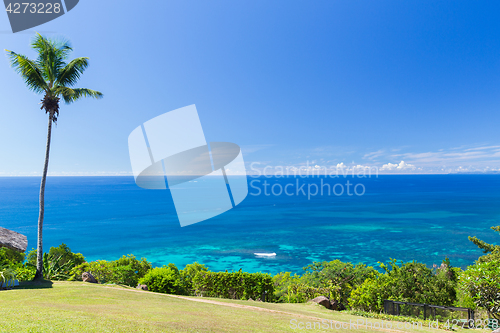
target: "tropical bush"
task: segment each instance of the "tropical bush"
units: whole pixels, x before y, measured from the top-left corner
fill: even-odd
[[[66,244],[63,243],[57,247],[51,247],[48,253],[44,253],[42,258],[44,278],[50,280],[68,280],[71,276],[71,270],[76,266],[82,264],[85,260],[84,256],[80,253],[73,253],[71,250]],[[20,281],[32,280],[36,272],[37,250],[33,249],[28,252],[24,265],[15,267]]]
[[[300,290],[298,286],[302,285],[301,280],[301,276],[294,274],[290,272],[281,272],[273,277],[274,293],[274,299],[276,302],[297,303],[305,302],[310,295],[306,295]]]
[[[493,251],[485,255],[478,258],[477,262],[481,263],[482,262],[489,262],[493,261],[500,262],[500,248],[495,248]]]
[[[48,253],[44,253],[43,258],[43,274],[45,279],[50,280],[68,280],[70,277],[70,270],[75,264],[71,261],[61,264],[62,256],[55,256]],[[34,265],[28,264],[33,267],[35,267]]]
[[[35,269],[27,265],[23,264],[25,258],[25,254],[6,248],[0,248],[0,266],[8,267],[15,272],[16,279],[20,281],[25,281],[33,279],[35,273]]]
[[[261,298],[265,295],[268,301],[274,300],[274,287],[271,275],[264,273],[248,273],[241,270],[236,272],[220,272],[202,271],[195,275],[193,282],[193,286],[195,290],[195,294],[199,296],[215,297],[235,299]]]
[[[13,286],[14,281],[16,278],[16,272],[14,269],[7,265],[0,265],[0,285],[5,285],[5,287]]]
[[[60,257],[59,261],[60,265],[63,265],[69,262],[72,262],[73,266],[77,266],[85,262],[86,261],[84,257],[81,253],[73,253],[69,247],[65,244],[63,243],[57,247],[51,247],[49,251],[49,255],[55,258]]]
[[[377,274],[377,277],[369,278],[362,283],[360,287],[353,291],[349,300],[349,304],[350,304],[352,308],[364,311],[373,312],[381,312],[383,305],[383,300],[391,297],[387,297],[384,293],[384,289],[382,286],[388,283],[388,277],[383,274]]]
[[[283,302],[296,303],[305,302],[318,296],[328,296],[331,300],[335,300],[347,307],[349,297],[352,291],[362,284],[367,278],[375,276],[378,272],[372,267],[368,267],[363,264],[354,265],[351,263],[345,263],[339,260],[316,262],[303,268],[305,273],[301,276],[287,272],[282,272],[273,277],[275,299],[279,302]]]
[[[205,272],[209,269],[204,265],[196,262],[195,263],[186,265],[184,269],[179,271],[182,287],[185,293],[189,295],[195,295],[195,290],[193,284],[193,280],[196,275],[200,272]]]
[[[486,262],[479,262],[474,265],[470,266],[460,276],[460,288],[465,291],[478,307],[485,309],[491,317],[500,320],[500,261],[490,261]]]
[[[307,284],[302,282],[293,283],[288,286],[286,295],[289,303],[302,303],[319,296],[327,296],[332,294],[332,292],[336,292],[337,290],[331,288],[319,287],[313,287]]]
[[[22,263],[24,260],[24,253],[21,253],[5,247],[1,247],[0,250],[0,265],[4,265],[15,266]]]
[[[334,299],[334,295],[339,293],[338,286],[319,287],[310,285],[304,276],[300,276],[296,274],[293,275],[289,272],[281,272],[273,277],[274,289],[274,299],[276,302],[297,303],[302,303],[319,296],[325,296]]]
[[[135,287],[140,279],[152,268],[152,264],[144,258],[138,260],[135,256],[131,254],[127,256],[123,256],[119,259],[114,261],[99,260],[91,262],[85,262],[75,267],[71,271],[71,280],[81,280],[81,277],[84,272],[90,272],[97,279],[99,283],[110,283],[121,284]]]
[[[316,288],[324,288],[329,290],[329,298],[347,305],[351,292],[359,286],[368,278],[375,276],[377,272],[373,267],[368,267],[363,264],[353,265],[351,262],[345,263],[339,260],[335,260],[329,262],[325,261],[321,262],[316,262],[303,268],[306,272],[303,276],[304,283],[309,286]]]
[[[489,253],[498,252],[500,251],[500,245],[496,245],[487,243],[479,239],[475,236],[472,237],[470,236],[467,238],[472,242],[485,253]],[[489,229],[491,229],[496,232],[500,233],[500,226],[493,226]]]
[[[44,273],[44,278],[49,279],[54,279],[54,269],[55,270],[66,275],[69,275],[72,268],[85,262],[84,256],[80,253],[73,253],[69,247],[63,243],[57,247],[51,247],[48,253],[44,253],[43,257]],[[26,256],[25,266],[36,267],[37,257],[37,249],[31,249]],[[60,276],[55,278],[59,280],[67,279],[71,276],[64,276]],[[45,275],[49,272],[50,276]],[[64,266],[64,270],[60,268]]]
[[[397,264],[396,260],[391,260],[388,266],[380,262],[380,266],[385,271],[367,279],[356,289],[351,294],[349,301],[352,308],[358,309],[364,311],[372,311],[381,312],[383,309],[383,301],[386,299],[409,302],[453,306],[457,299],[456,290],[457,280],[456,276],[457,274],[456,269],[450,267],[448,260],[445,260],[441,266],[434,271],[424,264],[413,261],[405,263],[401,262],[401,267]]]
[[[27,264],[23,264],[25,265],[20,265],[15,268],[16,274],[16,279],[19,281],[29,281],[33,280],[34,277],[36,272],[36,268]]]
[[[150,291],[171,294],[186,295],[189,293],[182,281],[180,272],[174,264],[170,264],[167,266],[159,267],[152,269],[146,273],[144,277],[139,280],[139,284],[147,284],[149,292]]]

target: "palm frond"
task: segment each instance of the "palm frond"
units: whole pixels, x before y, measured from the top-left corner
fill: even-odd
[[[32,46],[38,53],[37,63],[42,70],[42,73],[46,81],[53,83],[61,70],[66,64],[64,60],[68,57],[72,49],[68,41],[57,41],[48,39],[37,33],[31,44]]]
[[[103,94],[100,92],[85,88],[72,88],[59,86],[54,88],[54,94],[61,96],[66,103],[69,104],[78,100],[84,97],[90,97],[98,99],[102,98]]]
[[[5,50],[8,54],[9,59],[11,66],[21,75],[29,89],[37,93],[41,93],[48,90],[48,85],[44,78],[41,70],[38,65],[35,61],[31,60],[25,56],[14,52],[13,51]]]
[[[56,78],[55,85],[64,86],[73,86],[77,82],[81,75],[89,65],[89,58],[85,57],[81,57],[75,59],[70,62],[63,68],[59,72]]]

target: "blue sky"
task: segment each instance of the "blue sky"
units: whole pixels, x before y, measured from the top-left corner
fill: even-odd
[[[247,164],[260,162],[259,166],[346,165],[376,166],[383,172],[409,172],[422,173],[491,170],[500,170],[500,22],[498,18],[500,3],[493,1],[237,1],[157,1],[145,2],[84,0],[66,15],[29,31],[12,34],[6,14],[0,14],[0,47],[36,57],[28,46],[35,30],[51,38],[59,36],[70,39],[74,47],[73,57],[88,56],[92,62],[78,85],[102,91],[106,97],[101,100],[85,100],[69,106],[63,105],[57,127],[54,131],[49,174],[54,175],[102,175],[131,174],[127,143],[129,133],[140,124],[162,113],[195,103],[208,141],[228,141],[240,144]],[[0,86],[2,105],[0,109],[0,175],[40,175],[43,164],[47,119],[38,104],[41,97],[28,91],[20,78],[9,66],[5,56],[0,56]]]

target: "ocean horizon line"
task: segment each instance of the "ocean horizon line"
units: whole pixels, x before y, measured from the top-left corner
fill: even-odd
[[[389,176],[416,176],[423,175],[421,176],[430,175],[500,175],[500,171],[494,171],[490,172],[461,172],[439,173],[438,172],[432,173],[381,173],[370,175],[357,174],[353,174],[349,172],[345,174],[340,174],[334,175],[339,178],[348,176],[355,177],[359,176],[360,178],[366,177]],[[91,174],[87,175],[75,174],[65,175],[57,174],[55,175],[47,175],[47,177],[134,177],[133,174],[126,175],[124,174]],[[315,174],[311,175],[299,175],[301,174],[293,175],[260,175],[248,174],[247,177],[257,178],[261,177],[266,178],[270,178],[277,177],[275,178],[296,177],[306,178],[309,177],[332,177],[329,175],[319,175]],[[37,178],[41,177],[41,175],[0,175],[0,178]],[[228,174],[234,176],[245,176],[243,175],[234,175]],[[202,176],[211,176],[209,175],[199,175]],[[178,175],[173,177],[179,177]]]

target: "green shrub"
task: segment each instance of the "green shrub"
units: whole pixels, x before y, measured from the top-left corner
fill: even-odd
[[[61,257],[59,262],[61,266],[69,262],[73,262],[73,267],[81,264],[85,262],[85,260],[84,256],[80,253],[73,253],[69,247],[65,244],[63,243],[57,247],[51,247],[49,251],[49,255],[55,258]]]
[[[500,262],[500,248],[497,248],[492,251],[492,252],[478,258],[477,262],[480,263],[485,262],[489,262],[493,261]]]
[[[262,298],[265,292],[268,301],[274,300],[274,290],[273,279],[269,274],[261,273],[247,273],[240,270],[236,272],[219,272],[201,271],[193,278],[193,286],[195,290],[195,294],[201,296],[226,298],[235,299]]]
[[[488,314],[496,319],[500,320],[500,261],[489,261],[487,262],[481,262],[468,267],[464,273],[460,275],[460,287],[474,302],[477,306],[486,310]]]
[[[300,284],[300,276],[296,274],[292,274],[291,272],[280,272],[273,277],[274,293],[274,298],[276,302],[298,303],[303,302],[303,299],[306,299],[306,296],[296,291],[295,293],[291,290],[297,290],[296,286]]]
[[[349,301],[352,308],[359,309],[365,311],[372,311],[381,312],[383,309],[383,300],[386,299],[409,302],[451,306],[457,301],[456,287],[457,283],[457,270],[449,266],[449,261],[445,260],[441,266],[434,271],[428,268],[425,264],[415,262],[401,263],[401,267],[397,265],[396,260],[391,260],[389,266],[381,263],[380,264],[385,273],[376,275],[366,280],[355,290],[351,294]]]
[[[145,276],[139,280],[139,284],[147,284],[149,292],[150,291],[171,294],[185,295],[187,292],[181,280],[181,276],[178,269],[173,264],[169,264],[169,266],[158,267],[151,270],[147,272]]]
[[[383,308],[383,300],[391,298],[384,293],[384,287],[388,282],[388,276],[383,274],[379,274],[373,278],[369,278],[362,283],[357,289],[352,292],[349,301],[351,307],[362,311],[375,312],[380,312]]]
[[[472,242],[482,250],[483,250],[483,253],[490,253],[497,252],[497,255],[500,250],[500,245],[496,245],[487,243],[479,239],[475,236],[473,237],[469,236],[468,239]],[[492,226],[490,229],[499,233],[500,233],[500,226]]]
[[[37,258],[37,250],[33,248],[25,255],[25,263],[28,263],[32,265],[36,266]]]
[[[0,248],[0,266],[8,267],[15,272],[15,279],[20,281],[24,281],[33,280],[35,273],[35,268],[23,263],[26,254],[6,248]]]
[[[189,295],[195,295],[195,291],[193,285],[193,280],[196,275],[200,272],[205,272],[209,270],[205,265],[195,262],[196,263],[186,265],[184,269],[179,271],[182,287],[185,293]]]
[[[43,262],[44,278],[51,280],[67,280],[71,278],[71,270],[75,267],[85,262],[84,256],[80,253],[73,253],[69,247],[63,243],[57,247],[51,247],[48,253],[44,253],[43,258]],[[25,267],[36,267],[37,257],[37,249],[31,249],[26,256]],[[29,274],[29,271],[25,272]]]
[[[15,266],[22,263],[24,260],[24,253],[21,253],[8,248],[2,247],[0,249],[0,265],[4,265]]]
[[[435,269],[433,281],[433,287],[435,296],[433,301],[438,305],[443,305],[450,306],[455,305],[458,300],[457,292],[458,286],[458,277],[462,271],[460,268],[456,268],[452,267],[448,258],[446,258],[440,266]]]
[[[4,285],[3,284],[7,287],[13,286],[14,281],[16,278],[16,272],[14,269],[7,265],[0,265],[0,285]]]
[[[362,284],[367,278],[374,277],[378,272],[372,267],[368,267],[362,263],[355,265],[349,262],[345,263],[339,260],[335,260],[329,262],[325,261],[321,262],[316,262],[303,268],[306,271],[302,278],[304,284],[313,288],[326,290],[328,293],[323,295],[339,302],[346,306],[348,305],[348,299],[352,291]]]
[[[20,265],[15,268],[16,272],[16,279],[20,281],[29,281],[33,280],[34,277],[36,272],[36,268],[32,266],[28,265],[24,264],[26,265]]]
[[[48,253],[44,253],[43,258],[43,275],[45,279],[50,280],[68,280],[70,277],[70,269],[75,266],[71,260],[61,265],[61,256],[56,257]],[[34,266],[30,264],[26,265]]]
[[[316,262],[303,268],[305,273],[301,276],[287,272],[283,272],[278,274],[273,277],[275,298],[277,302],[283,302],[296,303],[305,302],[318,296],[326,296],[333,300],[335,300],[346,306],[351,292],[363,283],[367,278],[375,276],[378,272],[372,267],[368,267],[363,264],[354,265],[351,263],[345,263],[338,260],[327,262]]]
[[[273,277],[274,291],[274,300],[277,302],[298,303],[302,303],[319,296],[328,296],[334,293],[334,287],[330,288],[326,287],[314,287],[308,284],[304,277],[296,274],[293,275],[289,272],[281,272]]]
[[[135,287],[138,283],[139,279],[143,277],[152,267],[151,263],[144,258],[138,259],[133,255],[126,255],[115,261],[98,260],[91,262],[86,262],[74,267],[71,271],[71,280],[81,280],[81,277],[84,272],[91,272],[98,281],[100,283],[113,283],[126,285]]]

